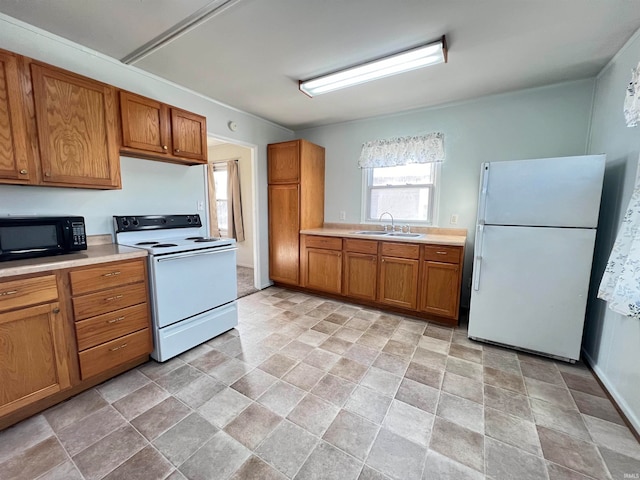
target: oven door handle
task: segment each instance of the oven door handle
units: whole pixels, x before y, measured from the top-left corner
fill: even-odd
[[[155,261],[159,263],[169,261],[182,259],[196,256],[216,254],[221,253],[235,251],[237,250],[237,246],[232,248],[215,249],[208,251],[204,251],[200,250],[196,252],[191,252],[182,254],[178,254],[164,257],[156,258]]]

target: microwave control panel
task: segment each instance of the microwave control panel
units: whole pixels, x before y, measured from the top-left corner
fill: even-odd
[[[71,227],[72,225],[73,246],[79,246],[86,245],[86,236],[84,224],[83,222],[72,222]]]

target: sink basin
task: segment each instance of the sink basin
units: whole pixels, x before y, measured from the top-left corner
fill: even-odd
[[[410,238],[408,237],[416,238],[414,237],[419,237],[423,234],[414,233],[410,233],[392,232],[394,233],[390,233],[386,234],[389,236],[404,237]]]
[[[388,235],[388,233],[380,230],[374,231],[365,230],[361,231],[357,231],[351,232],[355,234],[368,235]]]

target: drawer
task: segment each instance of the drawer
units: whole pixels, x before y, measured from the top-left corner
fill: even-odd
[[[461,259],[461,255],[462,247],[424,245],[424,259],[426,260],[443,262],[448,263],[460,263]]]
[[[360,253],[373,254],[377,254],[378,242],[373,240],[365,240],[346,238],[345,241],[345,251]]]
[[[419,259],[419,245],[415,244],[398,243],[382,242],[382,246],[381,253],[384,256],[401,257],[399,258]]]
[[[148,306],[144,303],[77,322],[75,324],[78,349],[81,351],[139,330],[149,327]]]
[[[81,374],[83,380],[122,364],[141,356],[149,354],[152,350],[152,343],[149,328],[127,335],[84,351],[79,353],[79,359]]]
[[[147,291],[145,283],[136,283],[138,284],[124,286],[82,296],[73,298],[73,308],[76,321],[99,315],[117,310],[134,305],[147,302]]]
[[[72,294],[76,295],[143,281],[145,277],[145,263],[141,260],[137,260],[132,262],[123,262],[102,264],[90,268],[84,269],[72,270],[69,274]]]
[[[305,238],[305,245],[306,247],[327,249],[332,250],[342,250],[342,238],[334,237],[317,236],[313,235],[306,235]]]
[[[52,301],[58,299],[58,294],[55,275],[47,275],[38,277],[9,281],[0,283],[0,311],[4,311]]]

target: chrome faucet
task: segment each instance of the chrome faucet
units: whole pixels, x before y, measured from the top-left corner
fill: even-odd
[[[381,223],[382,219],[382,218],[385,214],[390,216],[391,220],[391,231],[393,232],[395,229],[394,223],[394,219],[392,215],[388,212],[384,212],[380,215],[379,220]],[[388,231],[388,225],[383,225],[383,228],[385,232]]]

